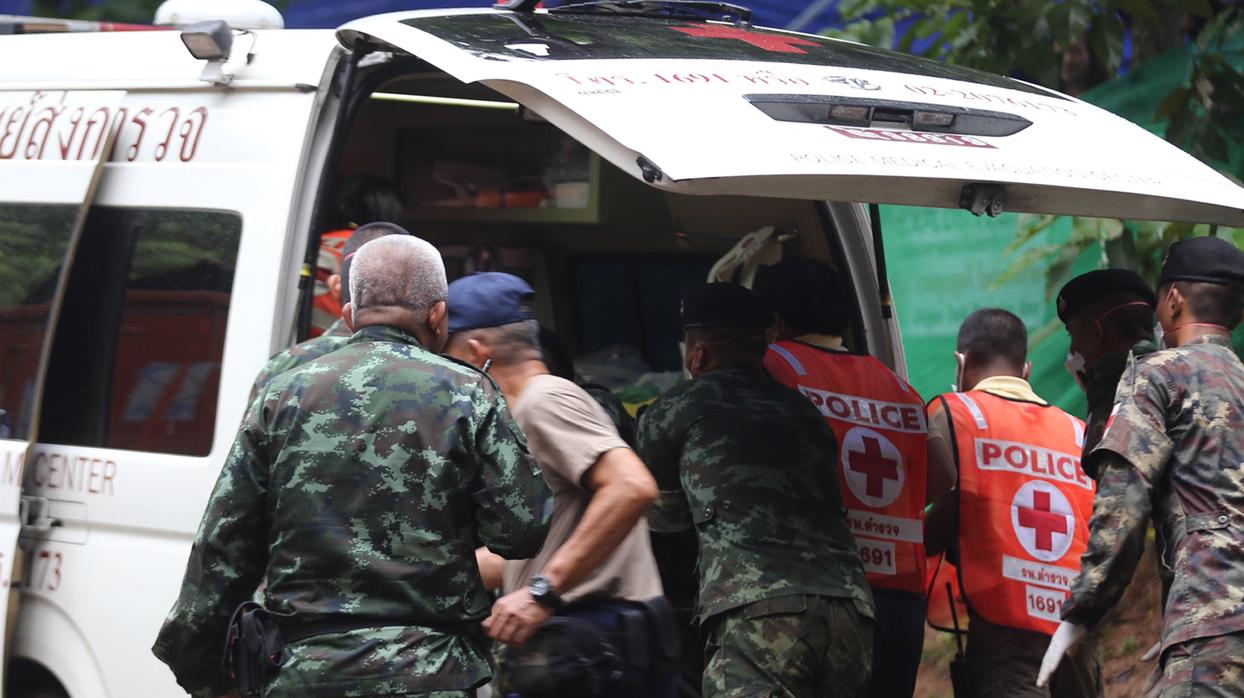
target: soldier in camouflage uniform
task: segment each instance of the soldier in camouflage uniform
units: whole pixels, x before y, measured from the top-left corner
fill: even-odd
[[[1089,272],[1076,277],[1065,284],[1057,296],[1056,305],[1058,317],[1064,324],[1070,339],[1067,368],[1086,395],[1087,407],[1084,454],[1090,454],[1099,442],[1115,400],[1116,390],[1129,356],[1140,357],[1157,350],[1153,337],[1153,310],[1157,302],[1155,293],[1138,273],[1122,269],[1104,269]],[[1096,480],[1097,472],[1086,468],[1085,473]]]
[[[648,518],[653,531],[673,532],[695,528],[699,541],[697,617],[707,641],[703,694],[708,698],[756,695],[801,698],[862,695],[870,677],[874,607],[855,544],[847,525],[834,468],[837,448],[832,431],[816,408],[798,393],[774,382],[764,371],[765,331],[773,315],[751,291],[732,284],[716,283],[690,290],[684,298],[683,317],[688,368],[694,379],[670,391],[644,412],[639,425],[639,454],[654,473],[662,494]]]
[[[1231,349],[1230,332],[1240,321],[1244,300],[1244,254],[1222,238],[1196,238],[1172,246],[1159,280],[1157,313],[1168,349],[1130,360],[1119,387],[1113,414],[1099,445],[1090,456],[1100,475],[1088,547],[1062,614],[1064,620],[1052,639],[1038,681],[1044,680],[1063,655],[1105,616],[1123,594],[1143,550],[1147,523],[1151,518],[1162,542],[1161,563],[1173,569],[1173,581],[1164,607],[1160,673],[1152,694],[1160,696],[1244,696],[1244,366]]]
[[[538,552],[546,536],[548,488],[495,385],[479,371],[435,354],[445,342],[445,273],[436,248],[417,238],[391,235],[360,248],[351,271],[352,303],[342,311],[357,330],[344,348],[276,377],[251,406],[210,499],[189,560],[181,592],[155,642],[154,653],[172,668],[179,683],[194,696],[223,695],[233,690],[220,668],[225,629],[235,606],[249,599],[266,576],[263,602],[291,635],[331,628],[286,646],[283,664],[266,689],[265,696],[469,696],[491,676],[486,654],[473,641],[479,621],[488,616],[491,603],[481,584],[473,550],[481,544],[507,558],[527,558]]]
[[[271,357],[256,377],[248,401],[253,403],[267,384],[276,376],[338,349],[346,345],[352,333],[343,320],[339,317],[321,335],[295,345]],[[411,235],[408,231],[394,224],[385,222],[374,222],[355,229],[342,249],[343,256],[341,274],[330,275],[327,281],[331,293],[338,296],[343,306],[350,302],[348,283],[342,283],[342,278],[348,278],[351,258],[366,242],[388,235]]]

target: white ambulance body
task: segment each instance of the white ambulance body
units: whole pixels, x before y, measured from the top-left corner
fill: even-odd
[[[180,695],[179,687],[148,649],[178,590],[192,537],[243,412],[251,382],[266,359],[307,332],[310,284],[299,284],[305,260],[316,260],[317,235],[335,227],[333,197],[347,179],[381,179],[401,193],[407,227],[442,247],[453,276],[471,268],[472,254],[485,247],[537,286],[540,317],[580,355],[619,343],[633,344],[655,370],[677,370],[677,287],[698,279],[746,234],[772,226],[786,253],[830,260],[852,279],[858,311],[848,343],[903,371],[896,321],[888,311],[866,202],[1110,216],[1244,225],[1244,191],[1172,146],[1090,105],[1029,85],[826,39],[697,18],[464,10],[414,12],[360,19],[337,31],[235,31],[230,59],[208,63],[190,56],[177,30],[0,37],[0,437],[0,584],[9,589],[6,684],[12,696],[153,697]]]

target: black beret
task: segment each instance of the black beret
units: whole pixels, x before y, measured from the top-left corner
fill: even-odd
[[[1170,247],[1160,275],[1159,286],[1178,280],[1225,284],[1232,283],[1244,283],[1244,254],[1232,243],[1225,239],[1214,237],[1198,237],[1177,242]]]
[[[1140,275],[1133,271],[1124,269],[1102,269],[1089,272],[1076,277],[1067,282],[1058,293],[1056,304],[1058,317],[1064,324],[1102,297],[1118,293],[1125,293],[1136,297],[1155,308],[1157,303],[1156,294]]]
[[[684,291],[682,303],[682,319],[684,328],[709,327],[714,326],[764,329],[773,324],[773,313],[757,294],[742,286],[733,283],[715,282],[689,288]]]

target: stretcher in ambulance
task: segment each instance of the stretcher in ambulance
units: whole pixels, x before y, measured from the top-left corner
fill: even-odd
[[[148,649],[178,589],[192,538],[243,411],[252,379],[269,355],[310,334],[320,235],[362,221],[344,212],[343,193],[370,182],[368,201],[397,200],[403,225],[441,247],[451,275],[499,268],[528,277],[539,293],[537,311],[564,370],[612,387],[630,403],[644,403],[678,376],[678,290],[705,277],[722,255],[734,255],[727,277],[747,280],[758,265],[786,255],[829,260],[851,281],[854,320],[846,343],[904,372],[897,320],[888,299],[875,203],[966,209],[963,216],[1025,211],[1244,225],[1244,190],[1158,138],[1089,105],[1036,86],[831,39],[753,27],[739,8],[711,3],[588,3],[551,10],[436,10],[367,17],[333,31],[260,30],[224,14],[249,0],[201,3],[195,18],[230,20],[161,31],[20,35],[0,37],[0,555],[0,584],[9,598],[4,639],[6,696],[172,697],[181,691]]]

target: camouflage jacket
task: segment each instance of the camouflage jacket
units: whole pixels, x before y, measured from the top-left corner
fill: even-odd
[[[1156,346],[1151,340],[1144,340],[1127,349],[1110,353],[1099,359],[1089,371],[1085,383],[1085,388],[1087,407],[1084,450],[1085,455],[1091,453],[1100,441],[1115,401],[1118,385],[1130,356],[1140,357],[1158,350]],[[1085,471],[1091,478],[1097,479],[1097,472],[1086,467]]]
[[[509,559],[536,555],[547,533],[549,489],[494,384],[478,371],[426,351],[414,338],[394,328],[373,325],[358,331],[344,348],[276,377],[249,409],[208,504],[189,559],[181,591],[158,636],[153,652],[172,668],[181,686],[196,695],[224,694],[230,688],[219,667],[227,622],[236,605],[251,598],[264,577],[263,605],[290,623],[364,617],[377,620],[373,627],[315,636],[287,647],[285,663],[268,687],[267,696],[322,696],[391,695],[471,688],[489,678],[489,664],[468,636],[491,609],[472,553],[480,544]]]
[[[872,599],[839,494],[835,465],[837,449],[833,433],[820,414],[802,395],[773,381],[760,366],[734,365],[715,370],[674,388],[643,412],[639,426],[639,454],[652,471],[662,493],[648,517],[651,530],[668,533],[695,528],[698,540],[698,619],[702,622],[719,613],[760,600],[790,594],[813,594],[853,599],[861,612],[872,617]]]
[[[260,393],[274,377],[345,346],[352,334],[343,320],[338,319],[326,329],[323,334],[290,347],[271,357],[258,374],[252,386],[248,404],[253,403]]]
[[[1130,361],[1119,385],[1113,415],[1098,446],[1088,458],[1096,462],[1101,473],[1090,526],[1090,540],[1068,600],[1063,607],[1063,617],[1093,628],[1117,602],[1131,578],[1143,549],[1147,522],[1151,516],[1161,544],[1160,564],[1172,571],[1173,579],[1164,609],[1163,648],[1191,639],[1216,636],[1244,630],[1244,368],[1225,337],[1207,336],[1177,348],[1160,351]]]

